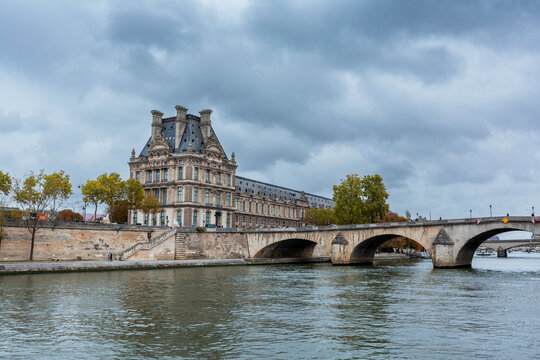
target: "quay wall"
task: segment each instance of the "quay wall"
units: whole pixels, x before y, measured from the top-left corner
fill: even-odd
[[[88,223],[60,222],[48,222],[42,224],[36,233],[34,248],[34,260],[39,261],[64,260],[106,260],[109,253],[116,255],[139,243],[148,241],[148,231],[153,238],[168,230],[166,228],[154,227],[145,227],[129,225],[112,225]],[[4,225],[3,229],[5,236],[0,243],[0,261],[27,261],[29,258],[31,242],[31,234],[28,230],[24,221],[10,221]]]

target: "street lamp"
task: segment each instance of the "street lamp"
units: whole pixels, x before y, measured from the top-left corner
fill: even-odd
[[[470,218],[472,218],[472,209],[470,209]]]
[[[490,211],[490,217],[492,217],[492,205],[491,204],[489,205]]]
[[[532,206],[532,215],[534,218],[535,215],[534,206]]]

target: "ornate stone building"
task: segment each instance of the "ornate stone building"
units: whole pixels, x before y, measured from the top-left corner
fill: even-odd
[[[178,226],[259,227],[298,226],[302,223],[305,210],[311,207],[325,208],[332,207],[334,202],[330,199],[245,178],[236,175],[237,166],[234,153],[229,158],[225,152],[212,127],[210,117],[212,110],[199,111],[200,117],[187,113],[187,108],[176,106],[176,117],[163,118],[163,112],[152,110],[151,137],[137,157],[134,149],[129,163],[130,177],[142,182],[145,193],[152,193],[161,203],[161,212],[156,214],[146,214],[139,210],[130,212],[130,223],[154,226]]]

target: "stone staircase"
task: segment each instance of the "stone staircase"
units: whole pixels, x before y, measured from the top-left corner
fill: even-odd
[[[158,236],[148,242],[138,243],[130,248],[126,250],[118,255],[119,259],[123,260],[127,260],[128,258],[132,256],[139,251],[144,249],[147,250],[152,248],[158,245],[167,240],[176,233],[176,228],[172,228]]]
[[[181,232],[177,232],[175,236],[175,260],[180,260],[185,259],[186,255],[186,251],[185,244],[186,233]]]

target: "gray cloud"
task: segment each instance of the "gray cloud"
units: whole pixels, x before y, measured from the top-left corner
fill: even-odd
[[[392,210],[465,217],[470,208],[486,208],[488,202],[513,213],[524,213],[538,200],[539,114],[540,5],[534,1],[274,1],[136,2],[106,0],[90,3],[21,1],[2,4],[0,22],[0,168],[20,176],[31,169],[66,169],[76,185],[105,171],[118,171],[125,177],[131,147],[139,151],[150,136],[150,109],[158,108],[171,117],[177,104],[186,105],[193,114],[207,107],[213,108],[213,124],[225,149],[236,152],[241,174],[331,197],[331,186],[350,173],[382,173],[389,190]]]

